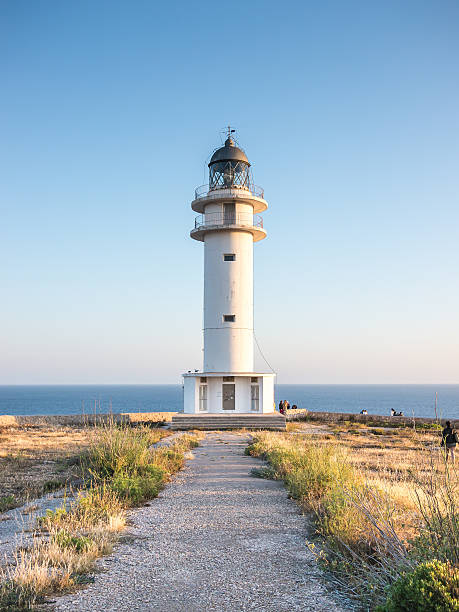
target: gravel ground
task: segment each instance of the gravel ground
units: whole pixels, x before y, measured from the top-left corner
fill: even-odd
[[[70,611],[82,610],[187,612],[204,611],[234,612],[256,610],[261,612],[338,611],[349,609],[332,598],[320,580],[320,573],[307,547],[306,521],[293,501],[289,500],[281,483],[250,476],[251,468],[260,465],[260,461],[243,455],[249,436],[227,433],[210,433],[193,452],[194,458],[151,504],[131,513],[132,524],[114,554],[101,560],[99,566],[102,572],[95,575],[95,582],[85,589],[57,599],[55,610]]]

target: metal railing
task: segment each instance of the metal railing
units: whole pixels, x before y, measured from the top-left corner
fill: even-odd
[[[250,213],[233,213],[216,212],[212,213],[208,213],[204,215],[198,215],[195,219],[195,225],[194,229],[196,230],[208,227],[229,226],[254,227],[263,228],[263,220],[261,216],[256,214],[254,215]]]
[[[210,189],[209,184],[201,185],[195,189],[195,199],[203,198],[211,195],[221,190],[232,191],[246,191],[250,192],[253,196],[257,197],[264,198],[264,190],[260,187],[251,183],[247,186],[243,186],[233,185],[229,187],[227,186],[217,186]]]

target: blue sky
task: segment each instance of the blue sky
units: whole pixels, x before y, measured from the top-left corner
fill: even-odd
[[[195,186],[205,183],[208,157],[220,143],[224,126],[231,122],[252,163],[255,182],[263,186],[270,208],[263,215],[269,238],[255,245],[255,323],[258,342],[283,383],[459,383],[459,5],[456,1],[308,2],[77,2],[3,0],[0,4],[0,165],[0,383],[179,383],[181,372],[201,365],[202,283],[203,246],[187,237],[195,216],[190,207]]]

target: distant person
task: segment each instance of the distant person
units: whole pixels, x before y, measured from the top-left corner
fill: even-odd
[[[290,405],[289,401],[285,400],[284,402],[284,406],[285,410],[286,410],[290,409]]]
[[[441,447],[446,448],[446,460],[447,462],[450,455],[452,464],[456,463],[455,462],[455,451],[456,445],[459,441],[457,432],[451,427],[450,421],[446,421],[445,427],[442,432],[442,436]]]
[[[396,413],[394,409],[392,407],[391,409],[391,417],[396,416]]]
[[[283,407],[284,403],[282,399],[279,403],[279,411],[282,415],[283,413]]]
[[[360,412],[361,415],[368,415],[368,413],[366,409],[362,409]]]
[[[298,405],[294,404],[291,409],[293,410],[297,410],[297,406]]]

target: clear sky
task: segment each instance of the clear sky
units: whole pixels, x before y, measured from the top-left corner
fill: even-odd
[[[270,208],[263,215],[269,238],[255,245],[255,327],[260,346],[283,383],[459,383],[459,3],[454,0],[313,1],[152,2],[154,1],[0,1],[0,383],[177,383],[182,371],[201,366],[203,245],[188,238],[195,214],[190,209],[194,188],[206,181],[208,155],[221,143],[223,127],[231,122],[252,164],[255,182],[263,186]],[[256,366],[267,369],[260,357]]]

